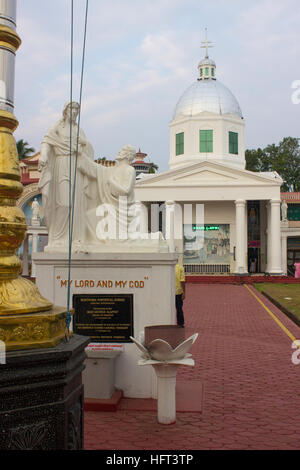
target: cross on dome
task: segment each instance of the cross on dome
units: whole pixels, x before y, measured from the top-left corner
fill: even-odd
[[[200,47],[206,49],[206,54],[205,58],[207,59],[209,58],[208,51],[209,48],[213,48],[214,47],[212,41],[209,41],[207,35],[207,28],[205,28],[205,41],[201,41],[202,46]]]
[[[207,39],[207,28],[205,28],[206,36],[206,40],[201,42],[202,46],[200,47],[206,49],[206,55],[204,59],[198,64],[199,76],[198,81],[202,81],[209,80],[209,79],[216,80],[216,65],[214,61],[210,59],[208,53],[208,49],[213,47],[213,46],[212,42]]]

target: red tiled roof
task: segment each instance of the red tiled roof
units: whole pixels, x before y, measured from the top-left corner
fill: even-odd
[[[286,200],[286,202],[294,203],[299,202],[300,202],[300,192],[287,192],[285,193],[281,193],[281,201]]]

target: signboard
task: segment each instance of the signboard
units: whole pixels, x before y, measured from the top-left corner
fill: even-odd
[[[195,225],[194,223],[193,227],[193,231],[218,231],[220,230],[220,226],[218,225]]]
[[[131,343],[130,336],[133,336],[133,294],[77,294],[73,296],[73,307],[75,311],[73,319],[73,329],[75,333],[90,337],[92,343]]]

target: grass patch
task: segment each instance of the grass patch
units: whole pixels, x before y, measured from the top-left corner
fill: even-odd
[[[300,284],[280,284],[264,283],[262,284],[255,284],[255,288],[261,293],[265,292],[267,294],[271,297],[286,309],[290,312],[300,321]]]

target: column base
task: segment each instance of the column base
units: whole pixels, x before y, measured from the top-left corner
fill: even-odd
[[[282,276],[286,275],[282,272],[284,271],[269,271],[265,273],[266,275],[275,276]]]

